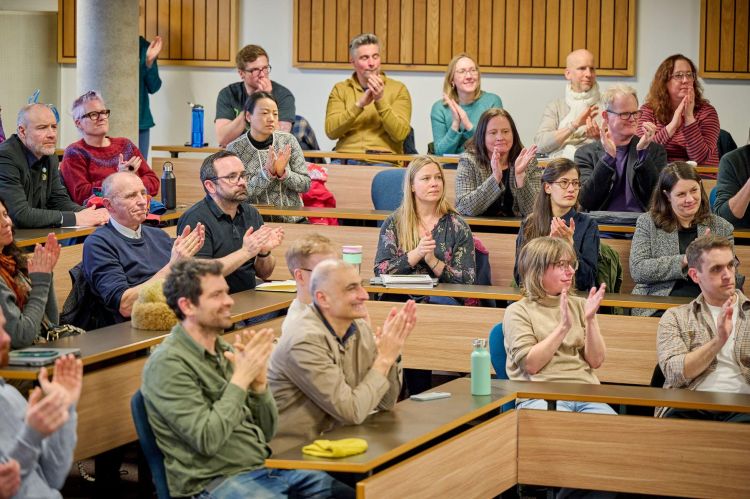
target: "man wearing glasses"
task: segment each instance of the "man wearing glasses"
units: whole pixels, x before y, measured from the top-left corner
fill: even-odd
[[[66,148],[60,168],[60,175],[72,198],[77,204],[85,205],[87,199],[94,195],[100,195],[102,181],[109,175],[118,171],[132,172],[140,177],[150,196],[156,196],[159,191],[160,181],[136,145],[125,137],[109,137],[109,118],[111,111],[107,109],[101,95],[95,91],[89,91],[77,98],[74,102],[71,110],[76,128],[81,132],[82,139],[71,144]]]
[[[229,85],[220,91],[217,99],[215,123],[216,134],[219,145],[223,147],[230,143],[246,131],[247,124],[244,111],[245,103],[248,96],[255,92],[262,91],[271,93],[278,106],[279,116],[279,130],[286,132],[291,132],[295,117],[295,99],[292,93],[285,87],[270,79],[271,68],[267,52],[261,47],[257,45],[247,45],[238,52],[236,60],[238,70],[241,81]]]
[[[17,133],[0,145],[0,197],[4,200],[16,228],[40,228],[64,226],[93,226],[105,223],[109,217],[105,210],[86,209],[72,201],[60,179],[55,149],[57,138],[57,119],[49,107],[43,104],[28,104],[19,111],[17,123]]]
[[[602,94],[602,123],[600,131],[600,140],[580,147],[575,154],[575,163],[580,167],[581,189],[579,199],[581,206],[589,211],[643,212],[648,210],[651,195],[661,170],[667,163],[667,156],[663,147],[653,141],[656,126],[652,123],[645,123],[643,137],[635,135],[640,113],[635,89],[626,85],[613,85]]]
[[[206,193],[205,198],[192,206],[180,218],[178,224],[178,234],[188,227],[195,227],[199,222],[205,227],[205,242],[195,255],[200,258],[211,258],[219,260],[223,265],[223,271],[231,293],[255,288],[256,276],[266,280],[273,271],[276,262],[271,251],[280,245],[283,239],[283,229],[265,226],[259,212],[248,202],[247,181],[248,175],[240,159],[233,152],[221,151],[207,157],[202,164],[200,171],[200,179]]]

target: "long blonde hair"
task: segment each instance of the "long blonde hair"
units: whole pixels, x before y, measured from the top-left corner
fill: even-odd
[[[475,60],[467,53],[461,53],[453,57],[454,58],[449,62],[444,79],[443,92],[448,95],[457,102],[459,102],[459,98],[458,93],[453,83],[453,79],[455,75],[456,66],[459,60],[463,58],[467,58],[473,62],[477,70],[477,87],[473,96],[472,102],[480,97],[481,93],[481,72],[479,67]]]
[[[419,217],[417,213],[415,195],[412,189],[417,173],[425,166],[432,164],[437,166],[442,179],[443,189],[437,206],[440,216],[450,213],[455,213],[455,207],[446,199],[445,178],[445,173],[440,163],[433,157],[426,155],[420,155],[410,162],[404,175],[402,204],[396,211],[396,229],[399,245],[404,252],[410,251],[418,246],[420,238],[419,223]]]

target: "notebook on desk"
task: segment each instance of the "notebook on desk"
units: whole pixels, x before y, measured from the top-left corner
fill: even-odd
[[[433,278],[426,274],[397,275],[397,274],[384,274],[378,277],[374,277],[370,279],[370,285],[382,285],[388,288],[428,289],[432,289],[437,284],[438,280],[437,278]]]

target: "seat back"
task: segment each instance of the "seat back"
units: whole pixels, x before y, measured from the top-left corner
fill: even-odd
[[[400,206],[403,198],[403,192],[402,187],[405,173],[405,169],[401,168],[391,168],[378,172],[372,180],[371,189],[371,196],[374,208],[377,210],[395,210]]]
[[[156,442],[156,439],[147,417],[147,413],[144,398],[140,390],[137,390],[131,400],[131,410],[135,428],[137,433],[140,445],[149,467],[157,494],[158,499],[170,499],[164,464],[164,457]]]
[[[508,379],[506,371],[506,362],[507,356],[504,344],[503,323],[498,323],[490,329],[489,340],[489,350],[492,364],[498,379]]]
[[[713,210],[716,200],[717,196],[716,187],[715,185],[711,190],[709,196],[709,204],[712,210]]]

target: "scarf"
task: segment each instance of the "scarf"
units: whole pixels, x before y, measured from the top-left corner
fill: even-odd
[[[600,104],[600,96],[598,83],[595,83],[589,91],[583,92],[573,92],[570,82],[566,84],[565,101],[569,108],[569,112],[561,121],[558,126],[558,129],[567,128],[587,107]],[[581,127],[568,137],[563,148],[550,155],[550,157],[564,157],[573,160],[577,146],[586,140],[586,136],[585,127]]]
[[[17,305],[20,310],[23,310],[27,300],[29,289],[27,284],[22,280],[18,278],[19,274],[16,261],[11,255],[0,254],[0,275],[8,286],[15,293]]]

